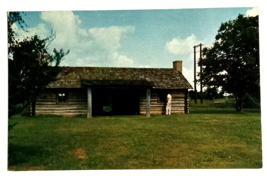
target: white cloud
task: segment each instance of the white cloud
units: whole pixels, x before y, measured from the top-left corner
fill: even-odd
[[[122,27],[116,26],[110,26],[112,27],[102,28],[92,28],[88,30],[89,35],[91,36],[95,44],[99,46],[97,47],[101,47],[104,49],[114,51],[120,48],[121,47],[120,42],[123,37],[128,34],[133,33],[135,28],[131,26],[126,26]]]
[[[114,26],[99,28],[95,28],[85,29],[80,26],[82,22],[79,18],[79,16],[73,14],[73,12],[42,12],[41,18],[46,21],[51,23],[54,30],[56,31],[57,35],[51,46],[56,47],[61,47],[72,50],[70,53],[62,63],[63,65],[84,66],[103,66],[130,67],[135,66],[134,61],[126,56],[119,54],[118,50],[121,46],[121,40],[126,36],[134,32],[135,28],[132,26]]]
[[[250,17],[254,16],[257,16],[258,14],[258,8],[257,7],[253,7],[251,10],[247,10],[246,15],[248,16],[252,16]]]
[[[52,44],[59,45],[65,45],[70,46],[76,43],[78,38],[78,32],[79,26],[81,23],[78,16],[73,14],[73,12],[69,11],[61,11],[53,12],[45,11],[41,13],[41,18],[45,21],[51,23],[52,26],[54,31],[56,32],[56,40],[52,42],[54,43]]]
[[[131,26],[114,26],[99,28],[94,28],[86,29],[81,26],[82,22],[79,17],[79,16],[70,11],[59,11],[55,12],[49,11],[45,11],[41,13],[41,19],[51,24],[54,32],[56,32],[56,37],[53,41],[50,46],[51,49],[56,48],[58,49],[63,48],[66,52],[66,50],[70,49],[70,52],[61,63],[61,65],[70,66],[97,66],[120,67],[140,67],[140,65],[136,64],[134,60],[125,55],[120,54],[118,50],[122,47],[121,42],[123,39],[135,31],[135,27]],[[23,30],[19,29],[15,26],[18,37],[23,38],[27,36],[30,36],[37,32],[37,34],[46,37],[49,36],[50,30],[47,25],[43,24],[39,24],[37,27],[29,29],[30,33],[25,33]]]
[[[193,34],[184,39],[178,38],[174,38],[170,41],[166,43],[165,47],[165,51],[175,56],[178,60],[182,60],[183,62],[183,74],[192,86],[194,87],[194,73],[193,69],[194,65],[193,61],[194,57],[194,51],[193,47],[201,43],[203,44],[203,47],[208,47],[212,44],[211,40],[207,39],[203,41],[198,40],[196,36]],[[197,47],[196,50],[196,60],[198,61],[199,57],[200,59],[199,47]],[[196,66],[196,72],[200,72],[200,67]],[[197,89],[199,92],[200,88],[200,85],[197,85]]]
[[[200,42],[193,33],[192,35],[187,37],[186,39],[174,38],[171,41],[167,42],[166,41],[165,49],[170,53],[176,55],[184,55],[191,54],[193,50],[193,46],[199,44]]]
[[[118,66],[122,67],[133,66],[133,62],[134,64],[133,60],[124,55],[118,55],[118,56],[115,61],[116,63],[117,61]]]
[[[48,30],[47,30],[45,25],[41,23],[37,26],[32,28],[27,29],[27,31],[25,31],[22,29],[18,28],[18,27],[15,23],[12,25],[12,29],[15,31],[16,35],[16,39],[23,40],[24,38],[32,36],[36,34],[41,38],[43,39],[49,36],[49,34]]]

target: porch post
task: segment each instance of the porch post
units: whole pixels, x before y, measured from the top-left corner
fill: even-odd
[[[146,116],[149,117],[150,117],[150,89],[147,89],[146,92]]]
[[[92,116],[92,93],[91,88],[87,88],[87,103],[88,101],[87,108],[87,118],[91,118]]]

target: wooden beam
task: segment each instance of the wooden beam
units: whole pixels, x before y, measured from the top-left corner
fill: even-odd
[[[87,105],[88,103],[87,108],[87,118],[91,118],[92,116],[92,92],[91,88],[87,88],[87,101],[88,101]]]
[[[150,94],[150,89],[147,89],[146,92],[146,116],[149,117],[150,117],[150,98],[151,92]]]

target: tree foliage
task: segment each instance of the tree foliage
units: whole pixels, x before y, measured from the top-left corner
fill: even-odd
[[[219,92],[218,88],[213,87],[209,87],[203,91],[202,96],[203,99],[210,100],[222,98],[224,98],[223,93],[224,92]],[[196,92],[194,90],[190,90],[189,93],[190,100],[191,99],[195,99],[195,96],[197,99],[201,99],[201,92],[194,93]]]
[[[22,12],[9,12],[8,15],[8,45],[9,43],[8,49],[8,53],[11,53],[13,48],[15,45],[17,40],[15,39],[15,35],[16,35],[13,29],[12,30],[12,25],[15,23],[17,23],[21,28],[25,30],[25,27],[28,27],[24,20],[22,18],[21,13],[24,13]]]
[[[221,87],[223,92],[232,93],[235,95],[236,103],[236,111],[242,111],[242,98],[245,93],[251,93],[259,92],[260,81],[259,70],[259,39],[258,20],[258,16],[254,17],[244,17],[243,15],[239,15],[237,19],[222,23],[215,38],[215,42],[212,47],[203,49],[203,54],[204,58],[201,62],[200,60],[198,64],[203,66],[203,73],[200,75],[202,79],[205,86],[210,87]]]
[[[212,100],[213,99],[224,98],[223,93],[221,92],[219,92],[218,88],[212,87],[208,87],[203,93],[203,98],[206,99]]]
[[[57,75],[62,69],[58,66],[63,58],[69,51],[66,53],[62,49],[58,51],[54,49],[52,54],[49,53],[49,45],[53,39],[53,35],[45,39],[41,39],[36,35],[26,38],[21,41],[15,39],[15,33],[10,26],[11,31],[9,31],[9,52],[12,56],[12,58],[9,58],[8,64],[9,68],[8,70],[9,74],[9,109],[10,111],[12,105],[17,105],[15,104],[26,102],[25,104],[32,103],[32,115],[35,116],[35,104],[37,95],[51,82],[55,80]],[[14,19],[22,20],[21,18],[17,17]],[[13,114],[9,112],[9,116]]]

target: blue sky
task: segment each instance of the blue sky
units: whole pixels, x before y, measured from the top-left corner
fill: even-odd
[[[66,56],[61,65],[64,66],[88,66],[111,67],[137,67],[160,68],[171,68],[174,60],[183,60],[183,73],[193,86],[193,46],[202,43],[206,46],[210,46],[215,40],[215,36],[222,22],[234,19],[240,14],[248,15],[253,15],[257,14],[257,8],[249,8],[218,8],[196,9],[149,10],[145,10],[91,11],[54,11],[32,12],[26,12],[23,18],[29,26],[28,32],[23,31],[18,27],[14,25],[14,28],[17,33],[17,38],[22,39],[27,36],[37,34],[43,38],[47,37],[51,32],[51,28],[56,34],[56,39],[50,44],[52,50],[54,48],[67,50],[70,49],[70,54]]]

